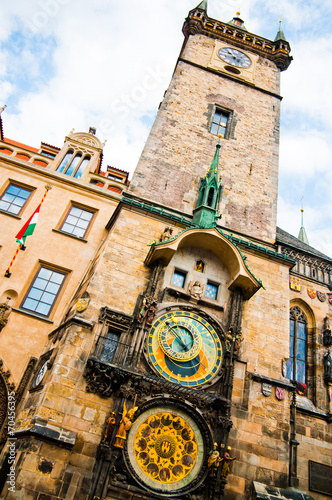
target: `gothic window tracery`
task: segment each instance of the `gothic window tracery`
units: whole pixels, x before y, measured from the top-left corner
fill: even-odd
[[[286,365],[286,377],[292,380],[295,380],[304,384],[306,383],[306,366],[307,344],[307,328],[308,320],[306,315],[300,307],[296,305],[290,309],[290,335],[289,339],[290,355]]]

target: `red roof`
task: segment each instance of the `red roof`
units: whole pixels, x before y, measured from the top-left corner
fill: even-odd
[[[21,147],[31,152],[35,152],[38,153],[39,149],[37,149],[19,142],[6,138],[5,138],[2,140],[6,143],[11,144],[15,146]]]

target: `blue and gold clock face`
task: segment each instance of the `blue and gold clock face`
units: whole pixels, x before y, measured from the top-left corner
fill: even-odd
[[[162,315],[155,321],[148,335],[147,342],[148,355],[156,371],[163,377],[172,382],[187,386],[198,386],[211,380],[217,373],[220,367],[222,359],[222,346],[218,335],[214,329],[207,321],[197,314],[185,311],[173,311]]]

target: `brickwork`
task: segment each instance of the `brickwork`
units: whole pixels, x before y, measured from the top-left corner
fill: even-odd
[[[208,171],[218,138],[209,131],[215,104],[233,111],[230,138],[221,140],[220,159],[223,188],[220,205],[223,226],[272,242],[275,238],[278,169],[279,121],[280,104],[278,98],[237,81],[224,77],[222,73],[213,73],[180,60],[176,69],[149,136],[131,183],[130,189],[133,193],[171,206],[190,214],[195,207],[200,179]],[[189,39],[183,57],[205,67],[213,50],[214,41],[200,35]],[[271,92],[279,92],[279,71],[273,63],[259,59],[256,70],[258,83]]]

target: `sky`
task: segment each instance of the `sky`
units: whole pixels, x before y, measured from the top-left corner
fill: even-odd
[[[61,147],[66,134],[73,128],[77,131],[88,131],[89,126],[95,126],[100,141],[107,141],[104,151],[104,163],[130,172],[134,170],[165,91],[168,86],[183,40],[182,25],[187,13],[198,4],[199,0],[93,0],[18,0],[12,1],[0,0],[0,106],[8,105],[2,115],[5,136],[38,148],[41,141]],[[288,70],[281,73],[281,121],[278,226],[297,237],[301,224],[301,202],[304,207],[304,222],[310,245],[332,257],[332,48],[332,2],[327,0],[208,0],[208,16],[228,22],[239,9],[249,31],[273,40],[277,32],[280,19],[294,59]]]

